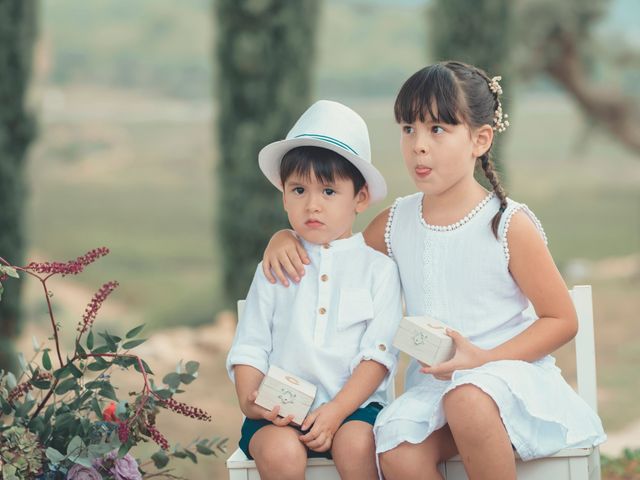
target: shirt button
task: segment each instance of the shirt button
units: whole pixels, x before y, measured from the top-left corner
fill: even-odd
[[[328,279],[328,275],[324,274],[320,277],[321,279],[321,281],[326,282]]]
[[[386,345],[383,344],[379,344],[378,347],[379,350],[385,352],[387,348]]]
[[[319,312],[322,316],[323,315],[326,313],[326,309],[324,307],[320,307],[322,308],[319,308]]]

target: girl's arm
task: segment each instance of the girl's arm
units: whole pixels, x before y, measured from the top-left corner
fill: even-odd
[[[509,269],[516,282],[524,294],[531,302],[539,318],[526,330],[517,336],[490,351],[490,359],[512,358],[528,361],[534,361],[554,351],[571,340],[576,335],[578,328],[577,315],[566,285],[552,258],[548,249],[534,224],[524,212],[518,212],[512,217],[507,235],[510,255]]]
[[[566,285],[557,268],[545,243],[535,225],[524,212],[517,212],[511,219],[507,237],[510,255],[509,269],[516,282],[524,294],[531,302],[539,318],[523,332],[502,344],[490,350],[484,350],[474,345],[457,332],[448,332],[455,342],[456,352],[452,359],[435,366],[428,366],[420,370],[442,379],[450,379],[453,371],[477,367],[491,361],[502,360],[513,360],[534,361],[554,351],[569,341],[576,335],[578,327],[577,315]]]
[[[307,254],[293,230],[280,230],[273,235],[267,246],[263,255],[262,268],[265,276],[271,284],[278,281],[285,286],[289,286],[289,278],[298,283],[305,272],[304,265],[311,263]],[[372,220],[363,233],[365,241],[369,246],[387,255],[387,250],[384,237],[385,229],[389,213],[389,207]]]

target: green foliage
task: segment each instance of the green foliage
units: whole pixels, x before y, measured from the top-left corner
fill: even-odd
[[[218,167],[219,192],[217,201],[220,206],[217,219],[223,262],[223,282],[228,303],[245,296],[257,263],[270,235],[276,230],[287,226],[279,193],[263,176],[257,165],[258,151],[267,144],[283,138],[301,113],[309,106],[311,76],[318,3],[314,0],[291,2],[284,0],[259,0],[244,2],[233,0],[216,1],[218,78],[217,95],[219,99],[218,136],[221,154]]]
[[[640,479],[640,449],[631,450],[627,448],[624,451],[622,455],[618,457],[611,457],[604,455],[601,456],[601,461],[603,476],[608,480],[614,480],[618,479],[623,480],[635,480]]]
[[[24,164],[27,150],[35,134],[34,117],[27,111],[26,100],[30,80],[34,41],[36,37],[37,5],[36,0],[1,0],[0,5],[0,97],[2,105],[0,114],[0,255],[17,264],[22,263],[24,248],[24,227],[23,223],[25,200]],[[0,304],[0,363],[0,369],[16,369],[12,341],[19,333],[21,316],[19,283],[13,282],[4,287],[7,299]]]
[[[53,361],[50,354],[51,349],[33,339],[34,357],[28,361],[20,354],[21,374],[17,377],[11,372],[0,371],[0,476],[5,479],[23,480],[35,478],[58,479],[69,477],[79,478],[78,469],[88,469],[91,473],[90,478],[113,478],[110,469],[124,461],[132,468],[140,470],[142,477],[163,475],[166,471],[147,472],[128,452],[143,442],[154,441],[163,449],[153,455],[151,463],[165,467],[172,458],[187,458],[197,463],[197,455],[216,455],[214,450],[225,451],[225,442],[217,437],[210,440],[197,439],[188,446],[170,448],[169,443],[156,426],[156,417],[164,409],[193,418],[210,421],[210,416],[205,412],[175,400],[174,395],[184,392],[180,387],[194,381],[198,375],[199,362],[180,363],[174,372],[164,377],[165,388],[154,388],[153,373],[144,360],[129,351],[146,341],[138,337],[144,325],[134,327],[126,333],[125,338],[106,331],[94,336],[92,326],[101,305],[117,283],[109,282],[99,290],[101,300],[97,302],[98,293],[94,296],[78,326],[73,351],[63,355],[60,349],[56,324],[51,306],[49,312],[52,318],[52,337],[55,347]],[[44,293],[48,291],[46,283],[50,276],[71,271],[94,261],[95,256],[92,260],[34,264],[24,267],[3,264],[1,273],[17,277],[17,271],[41,281]],[[128,370],[132,368],[143,374],[143,387],[137,392],[130,392],[127,399],[111,381],[113,369]]]

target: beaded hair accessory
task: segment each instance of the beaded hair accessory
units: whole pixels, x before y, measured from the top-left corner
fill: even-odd
[[[489,89],[495,94],[498,105],[494,113],[494,121],[493,130],[501,133],[505,131],[510,124],[508,120],[508,114],[504,114],[502,109],[502,105],[499,99],[499,95],[503,94],[502,88],[498,82],[503,78],[500,76],[493,76],[488,83]]]

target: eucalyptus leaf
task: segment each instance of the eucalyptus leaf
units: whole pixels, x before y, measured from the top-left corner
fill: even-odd
[[[193,361],[188,361],[185,366],[186,371],[187,373],[195,376],[196,372],[197,372],[200,365],[199,362]]]
[[[143,328],[144,328],[145,324],[142,324],[132,329],[126,333],[125,337],[128,339],[133,338],[138,335]]]
[[[124,343],[121,347],[126,350],[132,349],[147,341],[147,339],[135,339],[137,340],[132,340]]]
[[[165,467],[169,462],[169,460],[170,460],[168,456],[164,451],[161,450],[156,452],[151,456],[152,461],[153,459],[154,464],[157,469],[161,469]]]
[[[94,345],[94,337],[93,332],[94,331],[90,330],[87,336],[86,341],[86,345],[89,350],[92,350]]]
[[[52,364],[47,348],[43,353],[42,360],[42,364],[45,369],[49,371],[52,369]]]
[[[51,447],[48,447],[45,452],[46,456],[52,463],[57,464],[61,462],[65,459],[65,455],[64,455],[55,449]]]

